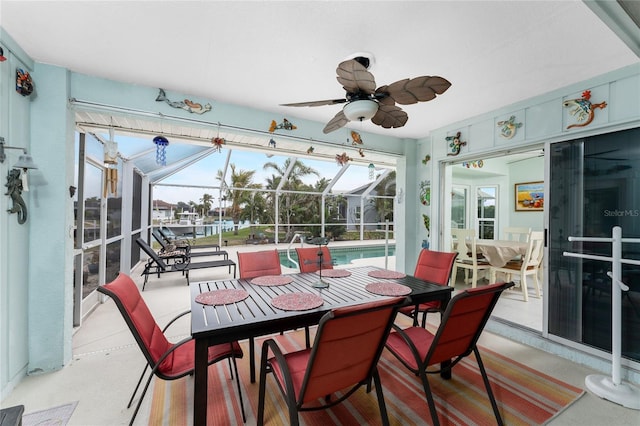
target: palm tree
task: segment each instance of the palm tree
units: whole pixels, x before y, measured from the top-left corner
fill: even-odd
[[[241,220],[249,220],[252,224],[258,221],[261,223],[269,223],[269,213],[267,209],[267,203],[263,193],[256,191],[252,191],[247,200],[241,216]]]
[[[203,206],[204,214],[203,216],[207,216],[209,211],[211,210],[211,208],[214,198],[212,195],[205,193],[201,199],[200,197],[200,201],[201,201]]]
[[[245,191],[238,188],[261,188],[261,184],[256,184],[252,182],[253,177],[255,174],[255,170],[237,170],[234,163],[230,164],[231,172],[230,178],[231,182],[230,189],[226,189],[224,196],[231,202],[231,206],[227,209],[227,213],[232,219],[234,223],[234,235],[238,235],[238,226],[242,213],[244,205],[249,202],[252,191]],[[224,181],[222,170],[218,170],[216,178],[222,183]]]
[[[287,158],[281,167],[275,162],[266,162],[263,167],[265,170],[272,169],[277,173],[273,175],[267,180],[269,189],[276,189],[284,177],[285,181],[281,189],[295,191],[299,191],[310,190],[310,187],[303,184],[302,179],[304,176],[313,175],[319,176],[319,173],[314,169],[305,165],[300,161],[296,159],[290,172],[286,177],[284,176],[291,164],[291,159]],[[309,197],[304,194],[297,194],[288,192],[284,192],[280,206],[280,211],[287,226],[287,235],[284,240],[287,241],[293,236],[293,231],[292,222],[298,222],[303,221],[307,218],[301,217],[309,201]],[[299,219],[295,219],[297,210]]]
[[[301,161],[296,159],[292,169],[286,179],[283,189],[294,189],[302,184],[301,178],[305,176],[312,175],[319,176],[319,173],[314,169],[305,165]],[[287,158],[281,168],[277,163],[271,162],[265,163],[263,167],[265,170],[272,169],[277,172],[277,177],[282,178],[289,167],[291,163],[291,158]]]

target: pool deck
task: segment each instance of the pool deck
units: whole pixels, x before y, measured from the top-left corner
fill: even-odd
[[[276,249],[279,251],[286,251],[290,243],[281,243],[279,244],[264,244],[252,245],[224,246],[220,249],[227,251],[231,260],[237,261],[237,252],[250,252]],[[328,246],[330,250],[334,248],[356,247],[379,246],[384,246],[386,241],[383,239],[379,240],[351,241],[331,241]],[[353,260],[351,264],[341,265],[336,265],[335,268],[347,268],[356,265],[372,265],[385,268],[385,257],[373,257],[371,258]],[[395,269],[395,256],[388,256],[387,263],[387,269]],[[311,245],[297,242],[290,247],[294,254],[296,247],[308,247]],[[296,268],[292,268],[282,267],[283,274],[299,272]],[[395,239],[388,239],[389,245],[395,245]]]

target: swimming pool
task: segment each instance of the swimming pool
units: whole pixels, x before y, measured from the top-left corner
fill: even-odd
[[[385,247],[382,245],[378,246],[346,247],[334,248],[330,248],[332,261],[334,265],[343,265],[351,263],[352,260],[359,259],[385,256]],[[290,268],[296,268],[296,266],[288,260],[286,250],[279,252],[280,261],[282,266]],[[395,256],[395,245],[388,245],[388,256]],[[294,248],[292,248],[290,253],[293,260],[298,261],[297,255]]]

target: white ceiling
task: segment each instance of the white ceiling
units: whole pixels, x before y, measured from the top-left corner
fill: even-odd
[[[438,75],[450,80],[452,87],[433,101],[403,107],[410,117],[406,127],[387,130],[368,123],[355,129],[400,137],[419,138],[427,136],[431,130],[638,62],[640,58],[581,1],[313,1],[285,2],[263,1],[0,1],[0,25],[35,61],[57,65],[81,73],[183,93],[196,100],[209,99],[219,102],[255,107],[294,120],[299,117],[326,123],[341,109],[342,105],[296,108],[278,106],[285,103],[341,98],[345,93],[334,77],[337,63],[357,52],[372,52],[376,63],[370,68],[378,86],[411,76]]]

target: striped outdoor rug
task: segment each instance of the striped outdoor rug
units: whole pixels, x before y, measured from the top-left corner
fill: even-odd
[[[567,384],[484,348],[479,348],[504,420],[507,425],[535,425],[544,424],[575,401],[584,393],[582,389]],[[435,374],[429,377],[442,425],[495,425],[495,418],[474,358],[470,356],[454,368],[452,380],[445,381]],[[386,349],[379,363],[379,367],[390,423],[396,425],[422,425],[432,423],[420,379],[410,374]],[[193,377],[185,378],[170,382],[154,379],[153,397],[149,414],[149,425],[192,425],[192,407]],[[381,425],[375,390],[368,394],[362,388],[343,403],[329,410],[303,413],[300,418],[302,425]],[[209,368],[208,425],[243,425],[235,382],[230,380],[228,362],[221,362]],[[255,424],[258,399],[258,384],[249,382],[248,342],[241,342],[246,355],[238,364],[248,425]],[[268,376],[265,422],[269,425],[289,425],[287,408],[272,377]],[[304,336],[302,330],[275,337],[286,351],[304,348]],[[257,361],[262,339],[256,339]],[[139,415],[141,421],[146,417],[143,410]]]

